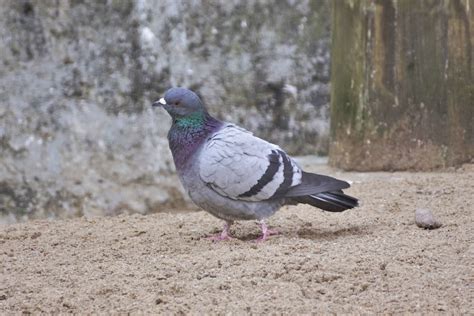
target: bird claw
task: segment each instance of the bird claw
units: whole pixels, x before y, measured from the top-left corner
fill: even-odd
[[[266,235],[265,233],[254,241],[257,242],[257,243],[266,241],[269,236],[276,235],[280,234],[281,233],[275,230],[267,230]]]
[[[261,236],[254,241],[258,243],[260,242],[264,242],[269,236],[278,234],[280,233],[276,230],[268,229],[268,227],[264,221],[261,221],[262,236]]]
[[[229,240],[235,239],[231,236],[230,235],[230,227],[232,223],[230,222],[226,222],[224,225],[223,231],[220,233],[215,235],[209,236],[206,238],[214,242]]]
[[[206,237],[206,239],[213,241],[213,242],[226,241],[236,239],[227,234],[220,233],[218,234]]]

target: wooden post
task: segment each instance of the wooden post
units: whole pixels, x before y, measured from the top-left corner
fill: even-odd
[[[474,0],[397,0],[350,0],[344,1],[333,1],[331,92],[331,142],[329,156],[330,164],[344,169],[357,170],[427,170],[435,168],[458,165],[473,160],[474,154]]]

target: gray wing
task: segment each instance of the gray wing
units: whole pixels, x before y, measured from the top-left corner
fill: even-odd
[[[255,201],[260,201],[284,196],[288,189],[301,183],[302,171],[292,159],[277,146],[254,136],[250,132],[229,123],[212,136],[204,146],[199,158],[199,173],[201,178],[205,183],[219,194],[236,200]]]

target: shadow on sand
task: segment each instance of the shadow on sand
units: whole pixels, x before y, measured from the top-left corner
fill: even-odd
[[[287,228],[275,227],[276,232],[278,230],[278,234],[270,236],[267,240],[286,238],[292,238],[296,237],[304,239],[317,240],[324,240],[329,241],[350,236],[364,236],[373,234],[374,225],[363,225],[361,226],[353,226],[336,229],[323,229],[312,227],[307,227],[301,228],[296,231]],[[232,236],[238,241],[255,241],[261,236],[261,232],[254,232],[241,234],[237,233]]]

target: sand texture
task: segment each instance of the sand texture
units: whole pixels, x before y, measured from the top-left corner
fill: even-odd
[[[363,205],[359,208],[338,214],[326,213],[303,205],[284,208],[269,220],[269,224],[282,233],[261,244],[253,242],[260,232],[255,222],[238,222],[231,230],[237,239],[227,242],[213,243],[204,237],[221,229],[221,222],[205,212],[160,213],[149,215],[130,215],[51,221],[41,220],[0,227],[0,314],[19,312],[33,313],[46,312],[113,312],[242,314],[247,313],[401,313],[405,312],[470,314],[474,311],[474,227],[473,223],[474,167],[471,163],[456,170],[426,173],[344,173],[320,166],[315,169],[354,182],[348,193],[361,198]],[[437,229],[427,230],[415,226],[415,211],[418,207],[430,209],[443,226]]]

